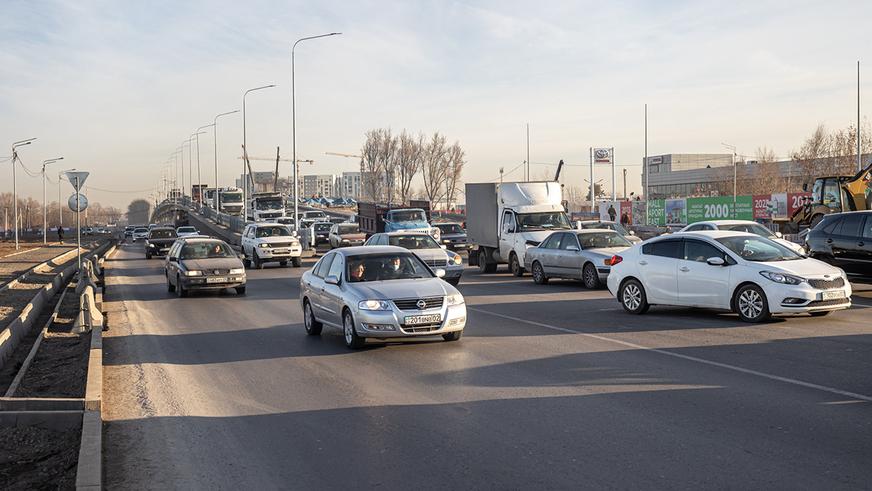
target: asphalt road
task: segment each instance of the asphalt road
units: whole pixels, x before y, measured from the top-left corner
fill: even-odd
[[[605,290],[588,292],[579,283],[555,281],[544,287],[504,274],[481,276],[469,269],[460,288],[469,303],[469,322],[461,342],[423,341],[412,344],[376,344],[355,353],[345,349],[339,331],[327,331],[319,338],[305,336],[298,300],[300,269],[271,268],[249,272],[248,296],[206,294],[180,300],[166,292],[161,260],[144,261],[139,245],[123,247],[108,264],[109,331],[104,339],[105,375],[104,444],[106,484],[109,489],[356,489],[527,489],[632,488],[849,489],[868,488],[872,473],[872,298],[857,298],[855,308],[822,318],[799,317],[760,325],[744,325],[734,316],[689,309],[655,308],[642,317],[627,316]]]

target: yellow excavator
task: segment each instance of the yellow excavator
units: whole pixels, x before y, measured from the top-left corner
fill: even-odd
[[[826,214],[850,211],[868,210],[872,208],[872,163],[852,176],[836,176],[818,177],[814,181],[810,197],[805,199],[803,206],[797,209],[791,217],[790,222],[798,231],[804,228],[813,228]],[[807,183],[802,189],[807,192]]]

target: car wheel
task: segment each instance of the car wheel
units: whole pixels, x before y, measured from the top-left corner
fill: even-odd
[[[152,259],[152,255],[148,253],[146,253],[146,260],[148,260]]]
[[[623,284],[619,291],[619,299],[626,312],[633,314],[644,314],[651,307],[648,303],[644,288],[638,280],[632,279]]]
[[[170,292],[175,292],[176,288],[175,285],[172,284],[170,279],[168,275],[166,279],[167,281],[167,291]]]
[[[304,326],[307,334],[314,336],[320,335],[322,330],[323,325],[315,319],[311,306],[308,300],[304,300]]]
[[[294,267],[299,267],[303,264],[302,263],[301,257],[296,257],[292,258],[292,263]]]
[[[346,310],[343,316],[343,330],[345,343],[348,348],[353,349],[358,349],[363,347],[365,343],[365,339],[361,337],[357,334],[352,315],[350,311]]]
[[[596,268],[592,263],[586,263],[583,268],[583,281],[586,288],[591,289],[598,289],[601,285]]]
[[[279,263],[281,267],[287,267],[288,265],[288,261],[286,260],[282,261],[279,262]]]
[[[548,283],[548,277],[545,275],[543,267],[539,261],[534,261],[531,271],[533,279],[535,284],[543,285]]]
[[[746,285],[736,291],[733,302],[734,308],[740,319],[745,322],[754,323],[763,321],[769,318],[770,314],[766,297],[762,289],[756,285]]]
[[[237,295],[246,295],[246,286],[241,286],[239,287],[235,287],[235,292],[236,290]]]
[[[821,317],[826,316],[831,313],[833,312],[831,311],[817,311],[813,312],[809,312],[812,317]]]
[[[514,277],[520,277],[524,275],[524,268],[521,266],[517,256],[514,252],[512,252],[509,259],[510,263],[510,270]]]
[[[490,252],[487,248],[483,248],[477,251],[478,258],[479,274],[491,274],[496,272],[497,266],[496,262],[491,262],[486,260]]]
[[[181,282],[179,277],[177,277],[177,282],[176,287],[177,295],[181,298],[187,297],[188,296],[188,292],[183,286],[182,282]]]
[[[453,286],[458,286],[460,282],[461,278],[459,276],[458,278],[454,278],[446,280],[444,280]]]
[[[263,269],[263,264],[256,252],[252,254],[252,267],[255,269]]]
[[[461,339],[463,331],[461,329],[460,331],[456,331],[444,334],[442,336],[445,341],[457,341]]]

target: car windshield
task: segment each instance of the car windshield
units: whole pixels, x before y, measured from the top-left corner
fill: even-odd
[[[418,221],[422,221],[426,222],[427,220],[425,212],[422,210],[396,210],[390,212],[390,221],[395,222]]]
[[[348,224],[346,225],[339,225],[337,228],[337,233],[341,235],[346,234],[352,234],[359,233],[359,224]]]
[[[305,217],[303,218],[324,218],[326,217],[326,213],[319,211],[310,211],[308,212],[304,212],[303,216]]]
[[[721,225],[717,226],[719,230],[723,230],[741,232],[746,232],[768,238],[775,237],[774,233],[765,227],[756,223],[751,224],[743,224]]]
[[[138,228],[134,230],[134,233],[147,233],[150,231],[146,228]]]
[[[458,224],[437,224],[436,227],[438,227],[443,234],[461,234],[465,232]]]
[[[277,226],[267,226],[257,227],[256,232],[256,237],[259,238],[271,237],[284,236],[291,236],[289,229],[285,226],[275,225]]]
[[[346,276],[350,283],[374,281],[382,281],[408,279],[430,278],[434,276],[429,269],[414,255],[405,253],[393,253],[391,254],[377,254],[354,256],[347,257],[347,267]]]
[[[563,229],[571,229],[570,224],[564,212],[544,212],[540,213],[517,214],[517,222],[521,231]]]
[[[189,243],[183,246],[180,253],[180,259],[184,260],[193,259],[220,258],[226,258],[235,257],[235,253],[232,250],[226,243],[217,241]]]
[[[153,229],[150,233],[150,238],[164,239],[169,238],[175,238],[178,236],[174,230],[167,230]]]
[[[389,236],[389,245],[402,247],[410,250],[419,249],[427,249],[440,248],[440,247],[431,236],[423,234],[418,234],[414,235],[399,235]]]
[[[242,203],[242,193],[225,193],[220,195],[220,200],[224,203]]]
[[[329,230],[332,226],[332,223],[315,223],[313,227],[316,232],[329,232]]]
[[[256,205],[258,210],[279,210],[284,209],[284,205],[281,199],[272,199],[268,200],[257,200]]]
[[[804,258],[790,249],[766,238],[754,236],[735,236],[715,239],[721,244],[747,261],[765,262],[797,260]]]
[[[179,227],[178,229],[178,233],[195,233],[196,231],[197,230],[193,227]]]
[[[583,249],[618,247],[627,247],[631,246],[630,242],[618,233],[614,232],[592,232],[590,233],[581,233],[577,234],[580,243]]]

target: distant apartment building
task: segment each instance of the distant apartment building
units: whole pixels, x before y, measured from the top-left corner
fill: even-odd
[[[236,186],[241,189],[246,189],[248,194],[263,192],[273,192],[275,183],[274,180],[275,173],[270,171],[260,172],[256,171],[251,174],[251,177],[254,182],[254,188],[251,187],[251,181],[249,181],[247,187],[243,187],[244,177],[242,176],[236,180]]]
[[[341,176],[336,176],[336,189],[339,197],[348,198],[359,199],[361,195],[361,172],[343,172]]]
[[[335,176],[331,174],[326,174],[322,175],[303,175],[303,188],[302,195],[305,197],[332,197],[337,195]]]

